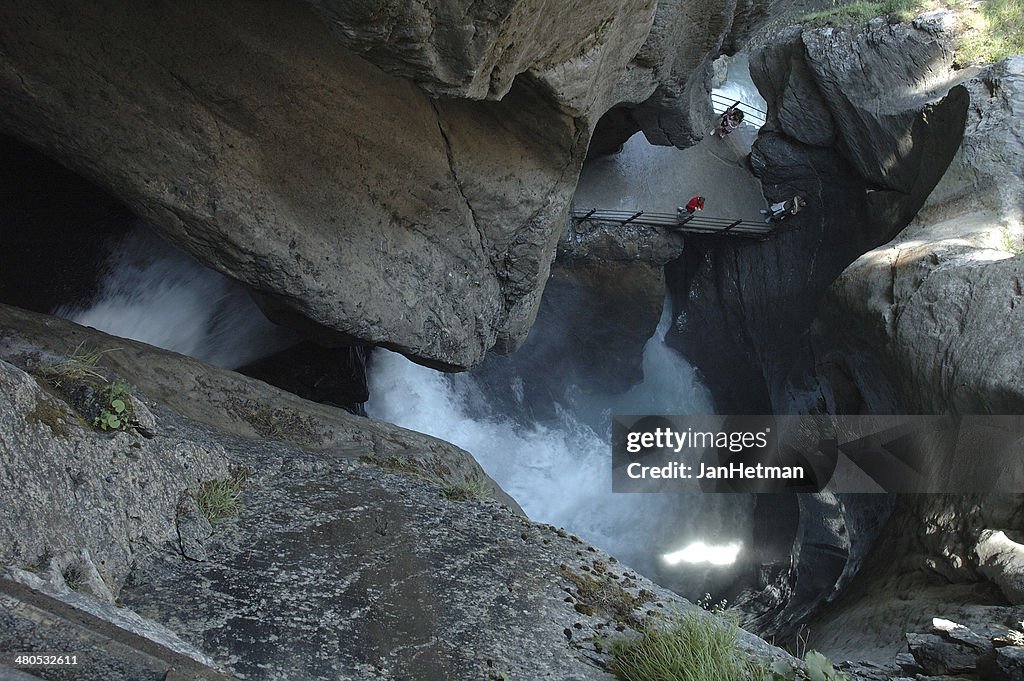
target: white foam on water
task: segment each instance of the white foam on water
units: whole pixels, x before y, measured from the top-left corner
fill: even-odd
[[[132,339],[200,359],[224,368],[236,368],[296,342],[296,335],[267,320],[242,286],[203,265],[186,253],[139,227],[113,248],[108,260],[107,272],[93,301],[83,306],[62,306],[53,312],[58,316],[121,337]]]
[[[376,349],[369,375],[371,400],[366,404],[368,415],[447,440],[471,452],[488,474],[518,501],[532,519],[563,527],[608,550],[639,569],[656,559],[658,547],[678,546],[678,542],[692,535],[692,528],[680,515],[686,506],[695,512],[709,501],[698,495],[646,494],[613,494],[611,490],[611,459],[609,433],[596,433],[587,423],[596,420],[578,410],[600,410],[608,420],[612,414],[692,414],[713,412],[709,394],[690,365],[661,341],[669,320],[667,310],[659,329],[646,346],[643,360],[646,379],[624,395],[593,395],[573,400],[573,411],[556,404],[556,417],[545,424],[530,420],[528,408],[516,413],[499,413],[498,400],[486,394],[486,388],[470,374],[447,375],[413,363],[398,354]],[[530,376],[515,376],[509,383],[529,382]]]

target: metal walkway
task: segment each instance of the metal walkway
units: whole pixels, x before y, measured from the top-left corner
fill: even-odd
[[[739,237],[763,240],[769,238],[775,229],[774,225],[765,223],[697,215],[688,218],[677,214],[658,213],[641,211],[625,211],[590,209],[582,209],[574,207],[571,212],[572,218],[577,221],[590,220],[612,222],[616,222],[622,225],[633,223],[666,228],[670,231],[684,232],[698,235]]]

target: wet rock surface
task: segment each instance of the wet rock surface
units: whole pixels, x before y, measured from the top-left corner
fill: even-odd
[[[564,386],[575,383],[587,390],[610,393],[622,392],[643,379],[641,364],[644,346],[654,333],[662,313],[665,298],[664,265],[683,251],[683,238],[665,229],[647,226],[574,220],[563,234],[542,305],[538,328],[546,330],[556,328],[563,342],[546,347],[547,358],[531,358],[535,366],[560,365],[558,381]]]

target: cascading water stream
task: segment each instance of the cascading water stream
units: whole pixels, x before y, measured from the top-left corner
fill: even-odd
[[[580,395],[567,385],[564,402],[556,400],[553,418],[540,422],[522,396],[533,376],[511,374],[482,381],[473,373],[445,374],[417,365],[397,354],[377,349],[370,372],[368,415],[450,441],[472,452],[487,473],[518,501],[531,518],[565,528],[598,545],[646,573],[672,583],[679,572],[661,557],[704,538],[717,543],[746,539],[735,534],[750,506],[723,495],[612,494],[609,432],[598,432],[589,424],[602,423],[608,430],[612,414],[693,414],[713,412],[710,397],[691,366],[661,340],[671,320],[667,305],[657,332],[646,344],[643,359],[645,380],[622,395]],[[509,400],[495,391],[508,391],[519,399]]]
[[[82,307],[61,306],[53,314],[118,336],[136,340],[194,357],[224,368],[235,368],[297,342],[297,335],[267,321],[243,287],[201,264],[189,255],[139,226],[112,249],[105,268],[107,273],[94,300]]]

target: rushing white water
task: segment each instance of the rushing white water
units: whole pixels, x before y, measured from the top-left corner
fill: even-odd
[[[709,394],[691,366],[661,341],[670,318],[665,313],[658,331],[646,345],[643,360],[645,380],[624,395],[574,395],[571,408],[556,404],[556,417],[542,424],[533,419],[527,406],[511,414],[506,399],[497,407],[498,396],[486,393],[501,382],[491,380],[485,385],[471,374],[446,375],[415,364],[398,354],[376,350],[369,376],[371,400],[366,404],[369,415],[450,441],[472,452],[485,470],[511,494],[532,518],[566,528],[609,551],[646,572],[656,572],[658,557],[686,542],[701,539],[708,524],[706,513],[721,515],[723,501],[712,496],[611,493],[610,434],[596,432],[586,423],[609,422],[611,414],[682,414],[713,413]],[[531,376],[509,376],[504,386],[513,391]]]
[[[731,564],[749,537],[750,499],[734,495],[613,494],[611,490],[610,417],[615,414],[712,414],[711,398],[690,365],[662,342],[669,320],[667,309],[656,333],[646,345],[643,358],[644,381],[623,395],[592,395],[572,386],[530,390],[531,384],[546,378],[550,387],[549,367],[510,362],[505,376],[492,366],[485,379],[472,374],[446,375],[424,368],[392,353],[376,350],[370,372],[369,415],[454,442],[474,454],[485,470],[515,498],[532,518],[567,528],[666,583],[679,586],[684,560],[672,561],[663,557],[698,553],[715,557],[707,563],[716,566]],[[640,133],[629,140],[618,154],[591,160],[583,170],[575,198],[576,206],[669,212],[697,192],[707,197],[709,216],[756,217],[763,204],[759,184],[742,162],[751,142],[737,131],[727,140],[711,138],[688,150],[650,146]],[[716,92],[764,108],[764,103],[750,81],[745,59],[739,58],[729,64],[729,78]],[[554,400],[555,406],[531,404],[526,395]],[[742,129],[752,139],[755,126]],[[535,414],[555,414],[541,422]],[[729,554],[730,560],[721,559],[716,551]],[[544,329],[548,336],[558,329]]]
[[[117,336],[136,340],[194,357],[225,368],[236,368],[296,342],[295,335],[268,321],[242,287],[203,265],[187,254],[140,227],[135,229],[113,249],[108,260],[107,273],[94,300],[84,307],[60,307],[54,314]]]

